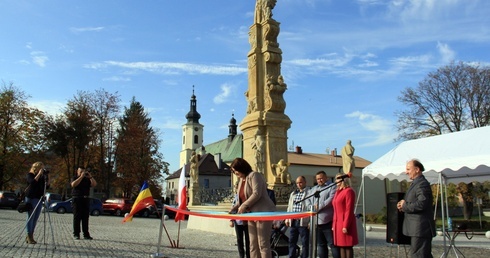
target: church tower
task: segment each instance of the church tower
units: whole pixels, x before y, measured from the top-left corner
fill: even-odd
[[[237,134],[237,130],[236,119],[234,117],[234,113],[232,113],[232,118],[230,119],[229,130],[228,141],[230,142],[234,139]]]
[[[182,148],[180,154],[180,161],[179,166],[182,167],[187,163],[188,163],[193,151],[195,151],[203,145],[203,125],[198,122],[201,116],[197,111],[197,102],[196,97],[194,93],[194,85],[190,102],[190,109],[186,116],[187,123],[182,126]]]

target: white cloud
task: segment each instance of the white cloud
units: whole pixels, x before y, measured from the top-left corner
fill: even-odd
[[[126,82],[131,81],[131,78],[127,77],[115,76],[110,77],[101,79],[104,81],[109,81],[122,82]]]
[[[416,56],[407,56],[394,58],[388,61],[392,64],[397,67],[416,66],[424,66],[430,63],[430,62],[432,58],[430,55],[420,55]]]
[[[230,95],[232,91],[233,86],[228,84],[224,84],[219,88],[221,88],[221,92],[216,96],[213,98],[213,102],[216,104],[220,104],[226,102],[227,99]]]
[[[230,75],[236,75],[248,72],[247,68],[234,65],[207,65],[188,63],[164,62],[130,62],[110,61],[106,61],[101,63],[93,63],[84,65],[85,68],[94,69],[100,69],[112,67],[118,67],[133,70],[140,70],[160,74],[180,74],[182,73],[195,74]]]
[[[31,55],[32,62],[36,64],[41,67],[45,67],[46,66],[46,62],[50,59],[43,53],[45,52],[39,51],[33,51],[29,54]]]
[[[437,44],[437,48],[441,56],[443,64],[447,64],[454,60],[456,56],[456,53],[450,48],[448,44],[443,44],[445,43],[438,42]]]
[[[392,17],[400,17],[402,21],[419,20],[425,20],[436,19],[441,16],[446,16],[452,11],[460,12],[460,3],[464,5],[466,1],[456,0],[392,0],[389,4],[389,12]]]
[[[44,100],[42,101],[32,102],[30,101],[29,105],[34,107],[48,114],[53,116],[61,114],[63,109],[66,105],[65,103],[58,102],[56,101]]]
[[[362,147],[377,146],[392,143],[396,135],[393,129],[393,125],[391,121],[375,115],[358,111],[356,111],[346,115],[346,117],[353,118],[357,118],[359,123],[363,129],[370,132],[374,134],[371,140],[359,146]]]
[[[74,33],[91,32],[99,32],[105,29],[102,27],[98,26],[100,27],[82,27],[78,28],[74,27],[71,27],[70,30],[71,31]]]

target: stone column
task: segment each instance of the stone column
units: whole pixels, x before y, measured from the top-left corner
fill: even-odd
[[[269,185],[274,186],[282,183],[277,183],[271,166],[278,163],[282,158],[287,164],[287,131],[290,127],[291,121],[288,116],[284,113],[286,105],[282,94],[287,90],[287,86],[281,73],[282,52],[277,41],[277,37],[279,33],[279,23],[271,18],[271,7],[265,17],[250,27],[249,38],[251,49],[248,55],[248,89],[245,94],[248,103],[247,110],[247,114],[240,124],[240,128],[243,133],[243,143],[244,149],[243,157],[252,165],[253,169],[263,173]],[[260,149],[261,155],[257,155],[256,142],[258,138],[262,141]],[[256,18],[260,11],[256,10]],[[260,156],[262,160],[258,160]]]

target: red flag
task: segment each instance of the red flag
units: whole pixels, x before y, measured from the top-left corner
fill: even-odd
[[[149,206],[150,205],[152,205],[156,207],[152,196],[150,190],[146,181],[145,181],[142,186],[139,194],[133,205],[129,215],[125,216],[125,217],[122,222],[132,221],[133,216],[138,212],[143,209]]]
[[[182,168],[179,180],[178,199],[178,205],[179,209],[186,210],[187,210],[187,189],[186,184],[185,169],[186,167],[185,164],[183,168]],[[175,222],[186,219],[185,218],[185,214],[177,212],[175,218]]]

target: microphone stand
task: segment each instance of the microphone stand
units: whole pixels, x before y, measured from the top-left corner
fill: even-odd
[[[316,205],[311,205],[310,208],[310,212],[316,212],[314,216],[313,214],[310,217],[310,229],[311,227],[310,235],[310,239],[313,241],[310,241],[310,245],[309,250],[310,258],[316,258],[317,256],[317,239],[318,233],[317,235],[318,215],[318,210],[315,210],[319,208],[320,193],[335,186],[339,183],[345,180],[344,176],[343,178],[342,176],[341,181],[337,182],[333,182],[330,184],[319,190],[318,189],[313,193],[303,198],[302,200],[294,202],[294,204],[296,204],[302,202],[311,198],[314,197],[316,198]]]

